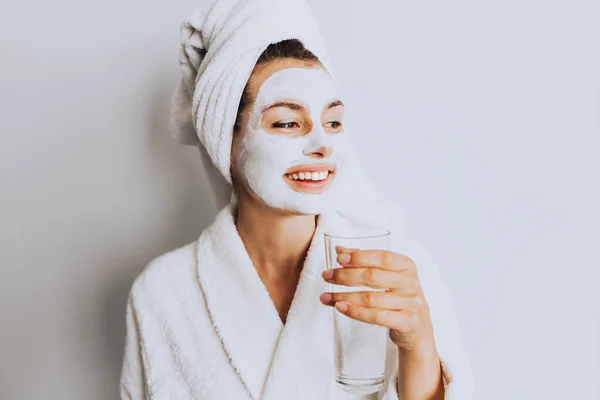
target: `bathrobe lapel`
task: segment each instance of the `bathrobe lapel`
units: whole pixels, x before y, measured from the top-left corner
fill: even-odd
[[[220,212],[214,222],[201,236],[198,242],[197,264],[198,278],[205,297],[209,314],[213,324],[233,367],[246,387],[252,399],[268,399],[297,398],[326,399],[332,384],[333,358],[331,343],[330,310],[319,302],[319,297],[327,288],[321,276],[325,263],[323,231],[343,226],[346,222],[335,214],[322,215],[312,242],[286,322],[284,326],[264,285],[260,279],[235,228],[231,204]]]
[[[247,253],[235,226],[230,204],[220,212],[211,226],[203,232],[198,242],[197,265],[199,281],[205,296],[209,315],[231,363],[246,387],[252,399],[259,399],[261,395],[283,325],[272,302]]]

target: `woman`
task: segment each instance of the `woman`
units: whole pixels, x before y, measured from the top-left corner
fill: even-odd
[[[183,142],[199,145],[215,191],[226,200],[228,183],[233,185],[233,197],[197,241],[155,259],[134,282],[127,306],[127,336],[120,395],[125,399],[347,399],[361,398],[343,392],[334,382],[331,331],[328,318],[329,306],[350,318],[390,328],[384,387],[372,398],[387,399],[468,399],[471,392],[471,379],[448,295],[433,261],[405,234],[406,225],[400,213],[382,198],[359,169],[343,119],[344,110],[317,27],[308,7],[302,1],[218,0],[183,23],[182,80],[174,95],[171,126],[176,137]],[[345,267],[324,273],[323,231],[358,224],[388,227],[397,241],[390,251],[342,251],[337,260]],[[361,292],[334,294],[326,292],[327,282],[348,286],[373,286],[389,289],[367,297]]]

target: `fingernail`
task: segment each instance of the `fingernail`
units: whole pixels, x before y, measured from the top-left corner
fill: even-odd
[[[333,297],[330,293],[323,293],[320,297],[321,302],[325,304],[329,304],[332,301]]]
[[[339,246],[339,245],[335,247],[336,253],[338,254],[344,251],[346,249],[342,246]]]
[[[333,270],[329,269],[327,270],[325,270],[322,275],[325,280],[329,280],[333,278],[333,274],[334,274]]]
[[[335,304],[335,308],[340,312],[344,313],[348,310],[348,306],[344,303],[340,302],[336,302]]]
[[[338,254],[337,261],[341,265],[349,263],[351,258],[350,254],[344,253],[339,255]]]

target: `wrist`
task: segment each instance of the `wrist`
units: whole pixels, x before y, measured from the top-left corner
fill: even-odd
[[[439,367],[440,361],[435,344],[433,341],[424,343],[408,348],[398,346],[398,353],[400,362],[407,366],[412,366],[412,368],[426,369],[431,371]]]
[[[397,346],[401,356],[403,355],[413,357],[430,354],[432,352],[436,352],[436,348],[435,341],[432,335],[427,335],[419,339],[408,342],[395,341],[392,334],[392,340]]]
[[[443,388],[441,366],[435,343],[431,342],[424,342],[415,347],[407,348],[398,347],[399,360],[398,387],[400,398],[407,399],[443,399]]]

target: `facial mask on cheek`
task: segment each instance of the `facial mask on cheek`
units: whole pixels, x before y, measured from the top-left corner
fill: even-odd
[[[352,154],[350,142],[347,133],[327,134],[321,125],[321,113],[325,105],[339,96],[329,75],[321,69],[311,69],[293,68],[276,72],[264,82],[260,89],[249,119],[248,130],[243,135],[237,156],[236,164],[246,187],[258,196],[269,206],[277,209],[294,211],[305,214],[319,214],[335,207],[343,184],[347,182],[344,175],[345,154]],[[303,136],[292,137],[281,134],[268,133],[260,127],[263,107],[281,99],[300,100],[309,107],[313,128],[311,132]],[[310,194],[294,191],[284,179],[284,173],[293,166],[325,162],[336,164],[336,173],[334,179],[326,190],[320,194]],[[326,159],[318,159],[305,155],[323,146],[333,149],[332,155]]]

